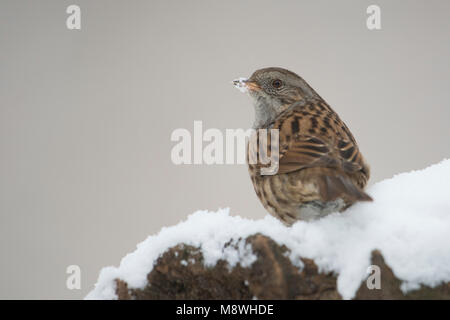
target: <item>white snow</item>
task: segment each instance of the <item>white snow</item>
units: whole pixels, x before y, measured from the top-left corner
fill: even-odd
[[[136,250],[123,258],[119,267],[109,267],[102,269],[97,284],[85,299],[116,299],[114,278],[119,278],[127,282],[130,288],[143,288],[146,284],[146,276],[152,269],[157,258],[169,248],[181,243],[199,247],[207,265],[213,265],[220,259],[227,260],[231,267],[239,263],[244,266],[250,266],[256,259],[251,249],[242,239],[256,233],[264,234],[290,249],[289,257],[301,269],[300,257],[314,259],[320,270],[325,272],[332,271],[338,275],[338,290],[344,298],[349,299],[353,297],[361,282],[366,276],[372,250],[379,249],[396,276],[403,281],[402,288],[405,291],[418,288],[421,283],[433,287],[443,282],[450,281],[450,160],[445,160],[440,163],[419,171],[400,174],[369,187],[368,192],[375,200],[371,203],[359,203],[342,213],[335,213],[319,220],[308,222],[298,222],[291,227],[286,227],[276,219],[268,215],[264,219],[254,220],[229,215],[229,209],[222,209],[216,212],[199,211],[188,216],[187,220],[171,227],[164,228],[156,235],[150,236],[137,246]],[[233,245],[223,248],[231,240]]]
[[[233,79],[233,84],[237,89],[243,93],[246,93],[248,90],[245,84],[245,80],[246,81],[249,79],[242,77],[239,78],[234,80]]]

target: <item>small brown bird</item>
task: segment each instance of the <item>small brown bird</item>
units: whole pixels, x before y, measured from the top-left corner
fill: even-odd
[[[249,172],[257,195],[266,209],[274,216],[282,220],[285,224],[290,225],[298,220],[309,220],[316,219],[337,211],[343,211],[357,201],[372,201],[371,197],[363,191],[370,175],[369,167],[365,162],[353,136],[345,124],[323,99],[297,74],[282,68],[266,68],[255,71],[249,79],[242,78],[234,81],[235,86],[248,92],[253,99],[255,110],[254,129],[279,129],[278,153],[278,172],[273,175],[262,175],[261,169],[268,166],[261,163],[249,163]],[[257,156],[259,149],[248,147],[248,156]],[[270,143],[266,153],[270,154]]]

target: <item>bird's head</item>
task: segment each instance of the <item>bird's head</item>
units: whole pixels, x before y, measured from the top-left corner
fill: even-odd
[[[272,67],[256,70],[249,79],[241,78],[233,81],[233,84],[242,91],[249,93],[253,100],[255,108],[255,120],[254,127],[258,128],[263,127],[277,118],[277,116],[287,109],[292,104],[299,101],[307,101],[316,98],[320,98],[316,92],[298,75],[286,69]]]

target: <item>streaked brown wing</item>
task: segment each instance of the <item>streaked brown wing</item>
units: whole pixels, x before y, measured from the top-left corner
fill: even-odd
[[[287,173],[311,167],[320,167],[337,168],[349,173],[354,173],[362,169],[364,165],[361,155],[355,141],[348,130],[342,122],[335,126],[329,126],[327,130],[314,130],[316,122],[320,125],[323,121],[319,113],[312,113],[312,116],[305,117],[303,112],[294,110],[289,114],[274,125],[280,130],[280,153],[278,173]]]
[[[320,167],[332,165],[336,165],[335,160],[331,156],[331,149],[323,141],[315,137],[302,137],[291,141],[287,146],[285,145],[281,147],[278,173],[287,173],[310,167]]]

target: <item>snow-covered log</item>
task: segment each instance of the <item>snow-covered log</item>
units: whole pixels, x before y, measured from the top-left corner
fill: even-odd
[[[88,294],[87,299],[197,299],[340,299],[362,298],[366,299],[437,298],[450,299],[450,159],[423,170],[400,174],[369,187],[368,192],[375,200],[370,203],[359,203],[342,213],[336,213],[312,222],[299,222],[288,228],[270,215],[257,221],[231,215],[228,209],[212,212],[200,211],[188,216],[187,220],[174,226],[162,229],[158,234],[150,236],[137,246],[136,250],[123,258],[119,267],[109,267],[102,269],[96,287]],[[371,272],[372,279],[380,271],[379,285],[367,285],[366,280]]]

